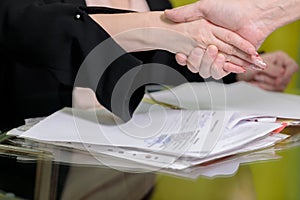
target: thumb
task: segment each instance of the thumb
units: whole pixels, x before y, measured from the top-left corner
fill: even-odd
[[[165,16],[170,20],[174,22],[184,22],[193,21],[198,19],[203,16],[203,14],[199,8],[199,6],[198,2],[194,2],[196,3],[190,4],[172,9],[165,10]]]

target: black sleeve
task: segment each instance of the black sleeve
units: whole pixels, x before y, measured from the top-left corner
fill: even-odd
[[[227,75],[228,76],[223,77],[223,81],[224,83],[228,84],[232,83],[237,82],[236,75],[235,73],[231,73]]]
[[[106,40],[109,36],[105,31],[88,16],[89,13],[115,13],[119,10],[103,8],[87,8],[77,3],[68,3],[60,1],[50,0],[0,0],[0,47],[10,58],[18,61],[29,67],[47,67],[61,83],[66,85],[73,86],[76,75],[82,63],[87,56],[97,45]],[[121,73],[125,73],[141,63],[138,59],[124,52],[124,55],[111,65],[109,69],[100,80],[96,93],[98,100],[109,109],[111,109],[111,94],[114,85],[121,76]],[[131,114],[143,96],[141,91],[138,95],[132,96],[130,102],[129,109]],[[118,51],[123,51],[115,42],[112,47],[118,49]],[[121,96],[119,100],[121,103],[125,99],[130,99],[126,96]],[[122,117],[121,111],[114,110],[114,113]],[[106,59],[106,55],[98,55],[99,59]],[[111,52],[105,52],[108,56]],[[120,73],[121,66],[123,69]]]

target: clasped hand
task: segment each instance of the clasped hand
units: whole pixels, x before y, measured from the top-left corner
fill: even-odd
[[[237,34],[229,30],[213,24],[202,18],[189,22],[177,23],[174,27],[175,30],[194,40],[197,44],[189,48],[189,51],[182,52],[178,51],[176,53],[176,60],[181,65],[187,65],[188,69],[194,73],[199,73],[203,78],[207,78],[211,76],[216,79],[219,79],[231,72],[238,73],[244,73],[249,68],[254,68],[265,69],[266,66],[256,51],[255,47],[249,42]],[[181,44],[178,40],[173,45]]]

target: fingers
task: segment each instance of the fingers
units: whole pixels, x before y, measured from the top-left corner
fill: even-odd
[[[267,69],[261,72],[262,73],[269,75],[267,76],[275,77],[273,78],[279,77],[283,75],[285,70],[284,68],[282,56],[272,53],[265,53],[264,55],[263,53],[261,57],[265,60],[266,64],[267,62],[268,67]]]
[[[235,47],[221,41],[216,41],[214,44],[218,47],[221,52],[224,52],[225,58],[226,56],[226,61],[231,62],[237,65],[242,66],[245,68],[248,68],[261,70],[265,69],[267,65],[264,63],[261,57],[255,55],[255,56],[247,54],[239,49]]]
[[[270,85],[276,86],[277,85],[276,80],[274,77],[271,77],[267,75],[260,73],[259,73],[255,75],[254,78],[255,81]]]
[[[278,86],[280,87],[276,86],[270,85],[266,83],[254,81],[250,82],[250,83],[262,89],[270,91],[274,91],[283,92],[285,88],[285,86]]]
[[[253,64],[247,61],[242,59],[235,56],[229,55],[225,53],[222,54],[225,56],[227,64],[228,63],[236,65],[234,66],[239,66],[235,71],[229,70],[232,72],[238,73],[242,73],[245,72],[245,69],[252,69]]]
[[[285,82],[281,77],[276,78],[268,76],[268,75],[262,73],[258,73],[254,76],[253,80],[256,84],[257,85],[264,89],[272,91],[283,91],[287,86],[289,82],[290,81]]]
[[[288,65],[291,67],[286,67],[284,72],[282,76],[278,78],[277,79],[277,84],[285,84],[287,86],[291,80],[293,75],[298,69],[298,65]]]
[[[212,77],[213,78],[218,80],[229,74],[231,72],[235,72],[240,73],[245,71],[244,69],[239,66],[236,65],[231,63],[226,63],[226,59],[224,55],[222,53],[218,53],[218,49],[215,45],[210,45],[206,50],[203,55],[201,60],[199,60],[199,53],[201,53],[198,48],[195,48],[195,49],[188,58],[188,63],[193,66],[194,66],[194,69],[198,69],[198,72],[201,77],[206,78]]]
[[[252,55],[257,55],[256,48],[248,41],[243,38],[237,34],[233,32],[226,29],[220,28],[222,27],[215,26],[215,28],[214,33],[217,38],[228,44],[233,45],[233,46],[247,54]],[[227,50],[229,51],[225,51],[219,48],[222,51],[229,54],[234,55],[236,54],[234,53],[238,53],[236,49],[232,47]],[[235,55],[238,56],[240,55]]]
[[[269,64],[268,62],[268,68],[265,70],[260,72],[274,78],[281,77],[284,75],[285,71],[284,67],[282,66],[275,65],[271,63]]]
[[[225,53],[221,53],[225,56],[226,60],[226,62],[224,65],[224,70],[229,72],[238,73],[236,74],[246,73],[247,77],[248,80],[251,73],[252,80],[254,74],[259,71],[255,70],[253,70],[253,64],[245,60],[243,60],[235,56],[229,55]]]
[[[198,47],[197,47],[193,49],[192,50],[188,56],[182,53],[177,53],[175,56],[175,58],[178,64],[184,66],[186,65],[191,72],[195,73],[199,73],[199,67],[202,61],[205,50],[202,49]],[[207,56],[205,56],[204,60],[207,60]],[[210,63],[209,65],[211,65]]]
[[[200,73],[198,74],[204,78],[214,77],[212,78],[216,79],[219,79],[227,75],[231,72],[238,73],[244,73],[245,69],[239,65],[234,63],[228,62],[226,62],[226,58],[223,53],[219,53],[217,47],[213,45],[209,45],[205,51],[201,48],[197,47],[192,50],[188,56],[185,55],[181,53],[177,53],[175,57],[177,62],[181,65],[187,64],[188,69],[192,72],[195,73]]]
[[[224,52],[227,56],[228,59],[232,57],[237,57],[243,60],[244,60],[248,61],[252,63],[251,55],[248,54],[242,51],[236,47],[229,44],[221,40],[216,38],[213,42],[213,44],[217,46],[219,50],[219,51]]]
[[[254,80],[254,76],[259,72],[255,70],[248,70],[243,73],[237,74],[236,76],[236,80],[239,81],[244,81],[249,82]]]
[[[286,55],[287,57],[285,61],[287,61],[284,64],[284,68],[285,70],[283,74],[283,82],[287,82],[288,83],[291,79],[293,74],[298,71],[299,67],[295,60],[291,58]]]
[[[283,92],[291,80],[293,74],[297,71],[298,67],[297,63],[285,53],[278,51],[280,52],[275,52],[263,54],[262,57],[266,62],[268,66],[267,70],[256,71],[250,70],[243,74],[237,76],[238,80],[242,80],[244,79],[249,82],[265,90],[274,91],[278,91]]]
[[[247,71],[242,67],[240,66],[242,65],[237,65],[233,63],[228,62],[227,61],[224,65],[223,69],[228,72],[236,73],[239,74],[244,73]]]
[[[298,70],[298,65],[295,61],[295,60],[290,57],[285,53],[281,51],[277,51],[275,52],[267,53],[262,55],[262,56],[269,66],[267,70],[261,72],[261,73],[273,78],[275,81],[274,85],[280,87],[280,90],[283,86],[284,88],[287,86],[291,79],[293,74]]]
[[[174,22],[184,22],[193,21],[198,19],[203,15],[196,4],[198,4],[198,2],[195,3],[191,4],[189,4],[184,6],[169,10],[165,10],[165,16],[169,19]]]
[[[207,60],[206,58],[207,56],[205,55],[205,51],[202,49],[198,47],[197,47],[193,49],[187,59],[187,65],[190,70],[195,73],[199,73],[199,67],[200,65],[203,61],[204,60],[202,59]]]
[[[263,60],[256,51],[255,47],[249,42],[237,34],[231,31],[218,26],[212,24],[204,20],[203,24],[204,24],[208,25],[206,26],[211,29],[211,34],[209,34],[210,38],[205,34],[204,37],[208,37],[208,42],[217,46],[219,50],[225,53],[230,56],[234,56],[253,64],[259,68],[264,69],[266,68],[266,64],[263,61]],[[207,39],[202,39],[207,42]]]
[[[198,62],[199,70],[199,74],[204,78],[208,78],[212,75],[211,72],[211,67],[215,59],[217,58],[218,54],[218,48],[216,46],[212,45],[210,45],[206,50],[203,57],[202,61],[199,64]],[[218,66],[222,64],[218,63],[214,63],[218,65]],[[220,66],[223,67],[223,66],[224,65]],[[224,62],[225,64],[225,61]]]
[[[225,57],[222,53],[218,53],[218,48],[213,45],[209,45],[203,55],[203,50],[199,48],[196,48],[193,50],[188,58],[188,65],[192,65],[196,70],[198,65],[198,74],[204,78],[214,77],[212,78],[216,79],[220,79],[229,74],[229,72],[225,71],[223,67],[224,67],[225,61]],[[202,59],[200,60],[198,55],[202,55]]]
[[[181,53],[177,53],[175,56],[175,59],[179,65],[184,66],[188,65],[187,64],[187,56],[185,54]]]
[[[218,80],[222,78],[230,73],[229,71],[225,71],[223,65],[224,67],[225,61],[225,57],[224,55],[219,53],[217,57],[213,63],[211,69],[211,75],[213,78]]]

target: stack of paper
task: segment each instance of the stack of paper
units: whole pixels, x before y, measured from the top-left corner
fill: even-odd
[[[207,163],[229,156],[264,148],[271,146],[280,141],[286,139],[288,135],[273,132],[283,126],[276,122],[277,117],[294,118],[300,119],[300,112],[295,112],[295,108],[290,106],[300,106],[300,98],[290,95],[278,94],[266,92],[245,84],[237,84],[229,86],[213,83],[199,83],[180,86],[170,91],[159,92],[152,95],[158,100],[174,104],[187,109],[181,110],[170,110],[158,106],[147,109],[149,105],[145,104],[141,106],[130,121],[124,124],[118,122],[106,110],[81,110],[66,108],[51,115],[20,135],[20,137],[41,142],[75,149],[92,154],[95,159],[105,164],[110,165],[109,161],[104,161],[100,155],[107,155],[113,158],[119,158],[137,163],[135,167],[146,166],[153,168],[177,170],[186,170],[196,165]],[[185,93],[194,94],[195,99],[189,95]],[[206,87],[210,92],[206,93]]]
[[[70,147],[94,153],[102,153],[113,156],[127,159],[148,164],[152,166],[173,168],[174,169],[182,169],[194,165],[199,164],[225,156],[266,147],[272,145],[276,142],[286,138],[286,135],[278,134],[274,135],[270,135],[274,130],[280,128],[281,124],[270,122],[263,122],[241,121],[231,128],[225,126],[232,126],[234,112],[211,111],[171,110],[165,110],[164,113],[157,111],[152,112],[150,118],[148,114],[136,114],[130,122],[116,126],[101,125],[93,120],[93,116],[97,117],[96,113],[92,111],[82,111],[66,108],[55,113],[39,123],[25,133],[20,137],[51,143],[55,142],[57,145]],[[137,121],[145,122],[147,121],[151,124],[142,126]]]

